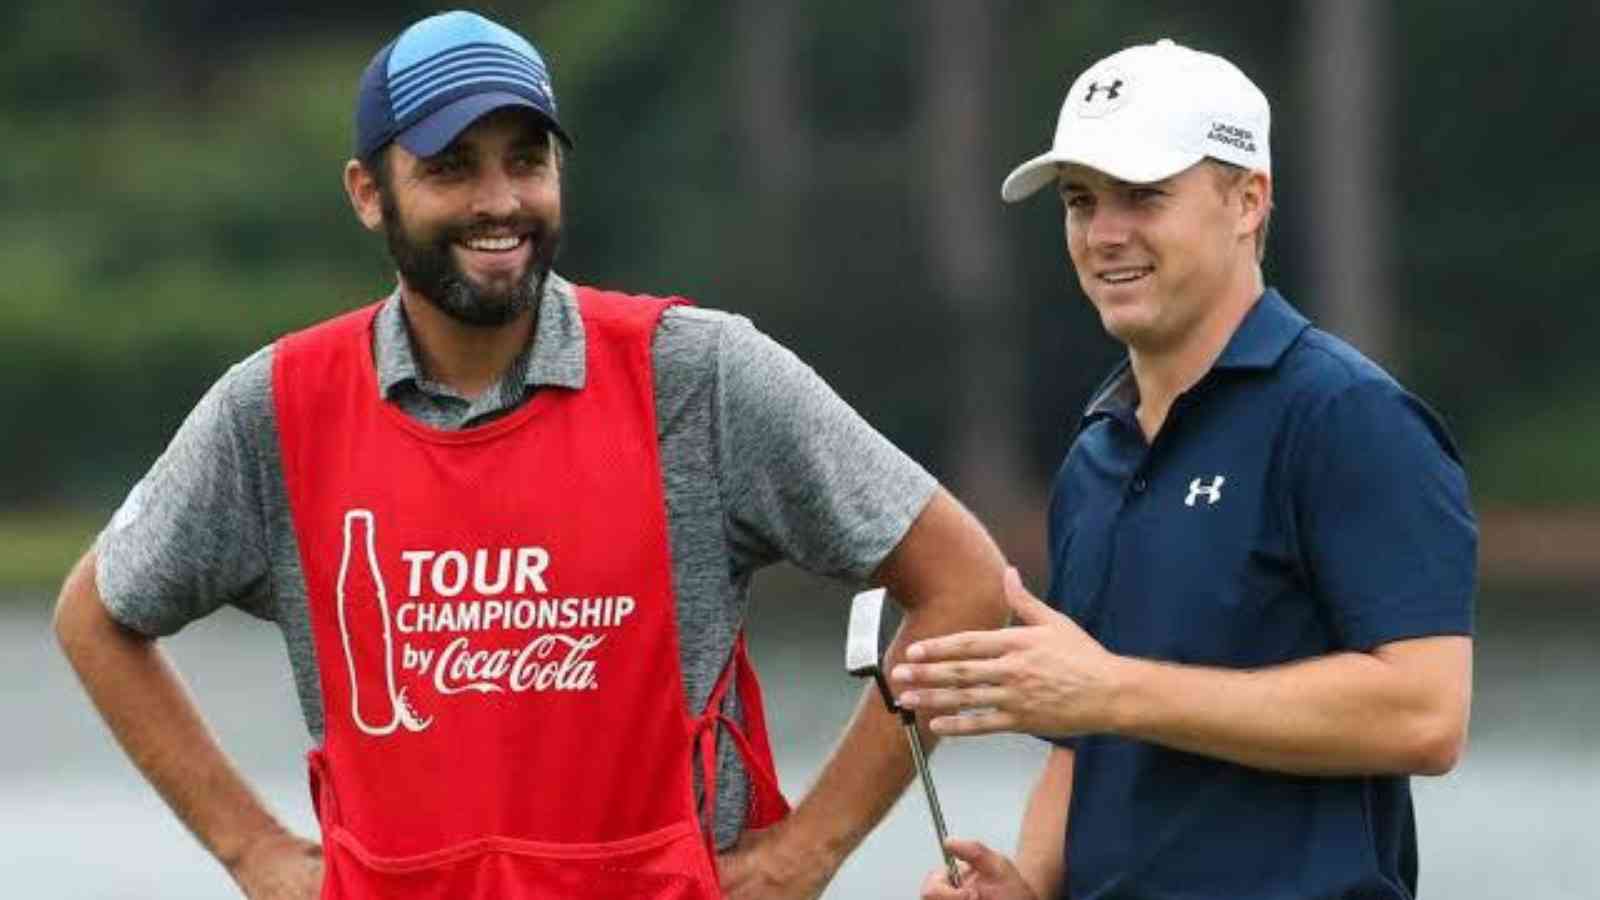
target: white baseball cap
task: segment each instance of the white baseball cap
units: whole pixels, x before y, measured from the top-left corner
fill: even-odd
[[[1131,183],[1150,183],[1172,176],[1209,157],[1270,174],[1269,128],[1271,114],[1266,96],[1236,66],[1217,55],[1196,51],[1165,39],[1153,44],[1132,46],[1101,60],[1076,79],[1063,102],[1051,150],[1019,165],[1004,181],[1001,193],[1006,202],[1020,201],[1055,180],[1060,164],[1078,163]]]

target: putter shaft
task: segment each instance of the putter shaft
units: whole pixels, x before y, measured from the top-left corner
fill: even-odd
[[[902,722],[920,778],[933,822],[940,850],[946,864],[949,882],[954,887],[960,887],[961,883],[956,862],[945,845],[947,829],[917,729],[914,715],[901,709]]]
[[[948,881],[953,887],[960,887],[961,883],[958,867],[954,858],[945,846],[947,835],[946,825],[920,739],[914,714],[898,705],[885,675],[881,629],[883,608],[888,597],[886,589],[878,588],[857,593],[852,601],[846,643],[845,668],[849,674],[859,677],[872,677],[889,712],[900,717],[924,791],[942,856],[946,864]]]

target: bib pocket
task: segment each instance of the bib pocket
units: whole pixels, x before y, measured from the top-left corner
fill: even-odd
[[[324,868],[323,900],[614,900],[717,900],[722,896],[706,845],[694,821],[683,821],[652,832],[620,840],[595,843],[542,842],[495,835],[482,836],[420,854],[394,857],[376,853],[339,822],[336,797],[329,782],[326,761],[319,751],[312,751],[310,763],[315,804],[323,832]]]

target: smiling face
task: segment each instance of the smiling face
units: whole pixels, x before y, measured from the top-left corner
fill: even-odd
[[[1082,288],[1098,312],[1107,332],[1136,351],[1162,353],[1176,349],[1225,304],[1249,292],[1244,302],[1253,302],[1260,289],[1253,237],[1270,186],[1266,176],[1254,172],[1241,183],[1226,185],[1205,161],[1169,178],[1152,183],[1129,183],[1081,165],[1064,165],[1057,182],[1064,206],[1067,248]]]
[[[502,326],[534,307],[558,249],[561,232],[560,162],[551,137],[538,118],[522,108],[506,108],[482,117],[439,154],[422,159],[393,143],[378,164],[389,166],[387,173],[368,172],[357,162],[347,172],[347,182],[359,216],[370,228],[383,228],[405,291],[418,295],[463,324],[488,327]]]

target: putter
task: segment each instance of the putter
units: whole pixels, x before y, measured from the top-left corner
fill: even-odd
[[[847,635],[846,670],[853,677],[873,677],[888,709],[900,717],[924,791],[941,853],[951,886],[961,887],[956,861],[945,846],[947,835],[946,825],[918,733],[914,714],[895,703],[882,667],[881,623],[887,592],[883,587],[857,593],[852,602]]]

